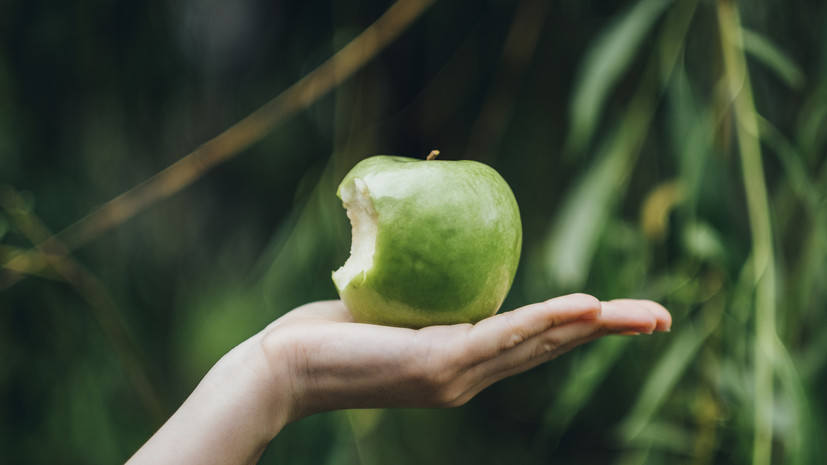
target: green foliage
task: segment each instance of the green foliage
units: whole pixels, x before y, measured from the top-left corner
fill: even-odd
[[[581,151],[592,136],[600,121],[606,100],[612,89],[634,63],[636,53],[665,9],[671,4],[673,0],[642,0],[632,4],[628,11],[618,13],[616,17],[590,45],[582,61],[582,66],[576,77],[577,84],[574,88],[570,110],[570,145],[573,150]]]
[[[5,2],[0,15],[0,186],[0,232],[0,463],[115,463],[125,460],[183,399],[220,355],[288,310],[309,301],[336,297],[330,274],[348,256],[349,227],[334,188],[356,161],[377,153],[422,156],[437,147],[447,159],[473,158],[490,163],[509,181],[520,204],[525,233],[523,260],[506,306],[511,308],[566,292],[585,291],[602,298],[643,297],[662,301],[675,316],[672,334],[606,338],[492,387],[459,409],[351,411],[318,415],[289,426],[272,444],[261,463],[323,464],[508,463],[816,463],[825,454],[827,353],[827,163],[827,6],[823,1],[769,2],[634,0],[623,2],[438,2],[363,68],[231,160],[199,175],[196,182],[139,213],[127,215],[61,261],[32,247],[167,166],[244,117],[314,68],[388,9],[388,2],[231,2],[231,8],[198,1],[174,6],[156,0],[103,6],[89,2]],[[539,11],[543,20],[524,21]]]

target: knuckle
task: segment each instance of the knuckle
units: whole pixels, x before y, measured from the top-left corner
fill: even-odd
[[[561,342],[554,338],[546,338],[538,344],[534,349],[532,356],[533,359],[540,358],[549,357],[553,357],[564,346]]]
[[[600,307],[601,304],[599,299],[591,295],[583,293],[576,293],[572,295],[572,296],[583,301],[588,303],[592,306]]]
[[[505,313],[508,329],[507,335],[502,339],[501,346],[501,350],[508,350],[516,347],[526,341],[529,337],[527,329],[521,327],[516,320],[513,313]]]
[[[514,348],[526,340],[526,336],[524,334],[517,332],[511,334],[506,343],[505,349],[509,349]]]

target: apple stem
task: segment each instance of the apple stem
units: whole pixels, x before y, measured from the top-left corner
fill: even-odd
[[[440,152],[439,150],[432,150],[429,154],[426,159],[428,161],[436,159]]]

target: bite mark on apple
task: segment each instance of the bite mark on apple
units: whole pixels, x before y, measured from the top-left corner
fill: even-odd
[[[354,178],[352,182],[348,183],[341,191],[342,202],[347,211],[347,215],[350,220],[352,229],[352,239],[350,255],[345,264],[333,273],[333,281],[340,290],[344,288],[357,277],[361,275],[364,280],[364,275],[373,265],[373,259],[375,250],[377,230],[377,215],[372,202],[367,184],[360,178]]]

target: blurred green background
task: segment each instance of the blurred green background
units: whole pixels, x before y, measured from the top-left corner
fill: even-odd
[[[336,297],[329,273],[344,262],[349,250],[349,224],[334,192],[344,172],[365,156],[383,153],[423,157],[436,147],[445,159],[474,159],[493,165],[510,182],[521,208],[525,233],[523,259],[505,309],[579,290],[602,298],[643,297],[663,302],[675,316],[671,335],[606,338],[484,391],[465,406],[450,410],[367,410],[320,414],[287,427],[271,445],[260,463],[322,464],[591,463],[643,464],[680,463],[819,463],[827,452],[827,311],[827,4],[823,1],[597,0],[436,2],[360,69],[329,92],[273,125],[248,148],[140,212],[125,214],[110,228],[67,245],[34,246],[171,164],[257,109],[341,49],[391,6],[389,1],[184,0],[131,2],[6,0],[0,4],[0,370],[0,463],[122,463],[153,433],[223,353],[296,305]]]

